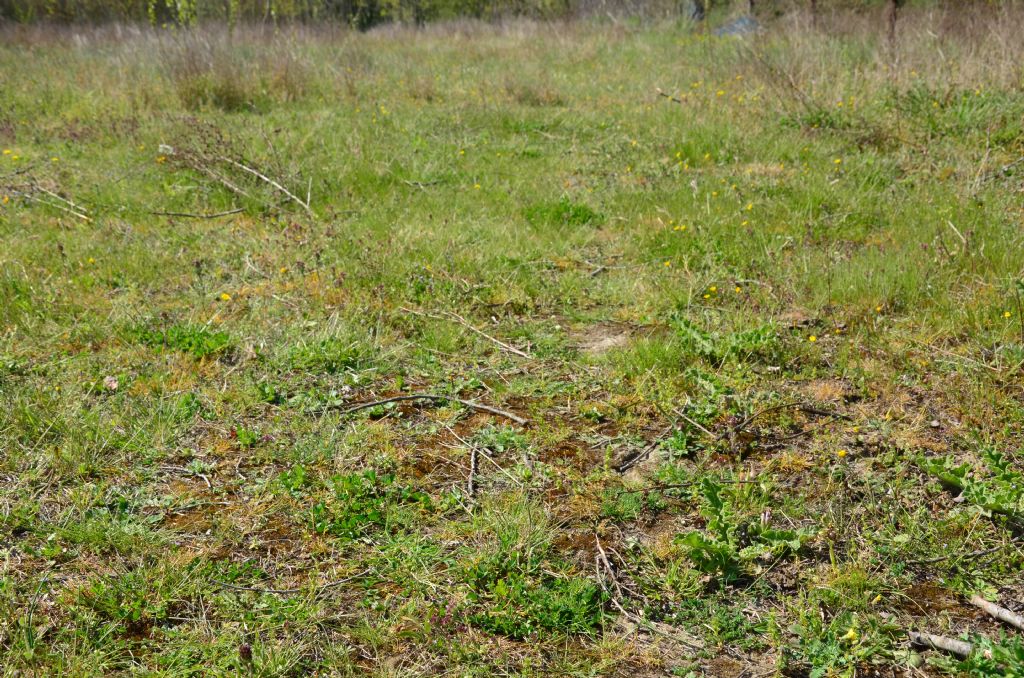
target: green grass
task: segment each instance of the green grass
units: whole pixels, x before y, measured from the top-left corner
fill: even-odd
[[[1013,40],[980,44],[932,14],[912,12],[894,66],[871,16],[847,17],[820,34],[787,17],[747,43],[707,36],[673,23],[456,24],[355,34],[293,29],[143,33],[116,40],[104,29],[19,29],[0,42],[0,548],[0,663],[10,674],[275,675],[844,675],[927,663],[934,672],[1020,670],[1020,640],[966,604],[979,591],[1007,606],[1020,599],[1024,353],[1021,184],[1024,100]],[[907,630],[970,636],[993,652],[961,663],[908,645]],[[451,401],[396,402],[348,413],[352,405],[413,393],[441,394],[492,406],[530,420],[526,425]],[[1013,12],[978,30],[1012,31],[1023,19]]]

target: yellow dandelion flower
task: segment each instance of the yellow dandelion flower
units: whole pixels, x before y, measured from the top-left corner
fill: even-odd
[[[703,296],[704,299],[708,299],[712,296],[708,293],[705,293]]]
[[[1005,318],[1010,318],[1012,314],[1011,313],[1010,311],[1004,311],[1003,316]]]
[[[883,307],[879,305],[875,307],[875,310],[877,313],[881,313],[883,309]]]
[[[841,165],[842,163],[842,159],[840,158],[835,158],[834,161],[833,161],[835,165]]]
[[[13,152],[9,149],[3,149],[3,155],[11,155],[12,153]]]
[[[477,184],[474,184],[474,189],[478,189],[477,190],[481,189],[481,185],[479,183],[475,183]]]
[[[844,458],[848,455],[848,451],[844,449],[839,449],[836,453],[839,458]]]
[[[808,341],[812,343],[816,342],[818,340],[817,339],[816,335],[811,335],[808,337]]]
[[[1,203],[5,205],[9,203],[9,196],[5,195],[4,195],[0,201]]]
[[[166,156],[161,155],[156,158],[156,162],[161,164],[166,162],[167,159]]]
[[[282,267],[279,269],[279,273],[283,274],[287,273],[288,270],[287,267]]]
[[[221,293],[219,297],[221,301],[230,301],[232,297],[231,296],[231,295],[225,292],[226,293]]]
[[[709,291],[713,293],[717,291],[717,287],[715,286],[710,286],[709,289]]]
[[[664,263],[664,266],[667,267],[671,267],[671,261],[666,260]]]
[[[740,286],[736,286],[733,290],[737,293],[741,293],[742,292],[742,288]]]
[[[724,96],[725,92],[724,90],[719,90],[716,92],[716,96],[720,97]]]
[[[855,629],[851,628],[844,635],[841,639],[852,643],[857,641],[859,638],[859,636]]]

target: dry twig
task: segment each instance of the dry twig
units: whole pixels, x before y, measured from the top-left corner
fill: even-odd
[[[453,402],[461,404],[466,407],[509,419],[522,425],[529,424],[528,420],[510,412],[483,404],[454,397],[438,394],[419,393],[392,397],[355,405],[341,411],[342,416],[365,409],[393,402],[420,400],[426,400],[438,402]]]
[[[1010,610],[984,599],[980,595],[975,595],[970,598],[969,602],[1001,622],[1008,624],[1020,630],[1024,630],[1024,617]]]
[[[281,595],[289,595],[304,592],[306,588],[276,589],[236,585],[218,580],[212,580],[221,587],[234,590],[249,591],[261,593]],[[329,582],[318,586],[314,590],[318,593],[348,583],[364,576],[371,571],[368,569],[346,578]]]
[[[490,335],[475,327],[459,314],[446,310],[445,315],[454,320],[468,329],[493,343],[503,350],[521,357],[532,360],[533,356]],[[444,319],[444,316],[440,316],[403,307],[401,310],[416,315],[424,316],[435,319]]]
[[[910,631],[909,636],[910,640],[913,645],[944,651],[962,658],[968,657],[973,652],[973,646],[968,642],[934,634]]]
[[[150,212],[151,215],[184,218],[207,219],[212,219],[231,215],[243,212],[245,208],[238,208],[222,212],[209,214],[201,213],[186,213],[176,212],[154,211]]]

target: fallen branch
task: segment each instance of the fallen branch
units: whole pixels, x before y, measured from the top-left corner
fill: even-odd
[[[1024,630],[1024,616],[1022,616],[987,600],[978,595],[975,595],[970,598],[969,602],[1001,622],[1008,624],[1020,630]]]
[[[665,92],[659,88],[656,88],[656,92],[662,97],[679,104],[685,104],[685,101],[676,97]]]
[[[826,416],[851,421],[852,417],[841,413],[824,410],[814,407],[802,401],[785,403],[765,408],[754,413],[735,425],[731,430],[731,434],[734,435],[742,431],[752,422],[765,414],[785,409],[796,408],[805,413],[817,416]]]
[[[93,220],[84,214],[56,203],[51,202],[29,194],[23,194],[27,199],[73,215],[85,221],[90,222]]]
[[[624,473],[646,459],[662,440],[673,431],[675,427],[675,422],[664,429],[646,446],[640,450],[626,456],[615,468],[618,473]]]
[[[602,568],[606,571],[617,591],[621,594],[621,588],[607,555],[595,532],[595,541],[598,552],[595,556],[595,568],[599,585],[608,597],[611,604],[630,622],[651,632],[670,639],[681,644],[689,650],[695,652],[703,649],[704,645],[697,639],[683,632],[664,624],[657,624],[627,610],[608,587],[605,581],[605,577],[602,573]]]
[[[218,580],[212,580],[219,586],[233,590],[250,591],[261,593],[281,595],[289,595],[303,592],[308,590],[304,588],[282,589],[276,589],[236,585]],[[314,590],[318,593],[348,583],[364,576],[371,571],[368,569],[346,578],[329,582],[318,586]]]
[[[913,645],[944,651],[962,658],[967,658],[973,652],[973,646],[968,642],[933,634],[910,631],[909,636],[910,640]]]
[[[673,408],[672,412],[692,426],[711,438],[716,438],[715,434],[705,427],[687,415],[679,409]]]
[[[87,214],[85,209],[79,206],[72,201],[61,196],[54,192],[49,190],[38,184],[34,184],[33,189],[40,191],[53,198],[69,206],[70,209],[64,210],[87,221],[91,221]],[[52,205],[60,209],[65,209],[56,205]]]
[[[470,465],[467,482],[467,492],[470,499],[475,498],[476,493],[475,478],[477,470],[477,450],[476,446],[471,446],[470,450],[471,452]]]
[[[350,407],[341,411],[341,415],[347,415],[358,411],[393,402],[420,400],[428,400],[438,402],[451,402],[458,403],[466,407],[509,419],[522,425],[527,425],[529,421],[513,413],[483,404],[454,397],[437,394],[429,394],[423,393],[399,396],[363,403]]]
[[[463,317],[456,313],[446,310],[445,315],[451,318],[468,329],[493,343],[503,350],[521,357],[532,360],[533,356],[490,335],[477,328],[470,323]],[[444,316],[440,316],[411,309],[405,308],[400,309],[415,315],[429,317],[435,319],[443,319]]]
[[[445,427],[453,437],[465,446],[472,449],[476,453],[482,456],[500,472],[520,487],[523,487],[523,483],[489,456],[485,451],[463,438],[449,426],[446,425]]]
[[[245,208],[238,208],[222,212],[209,214],[172,212],[156,211],[150,212],[151,215],[186,218],[205,219],[212,219],[231,215],[243,212]]]
[[[221,156],[220,159],[240,169],[253,175],[277,189],[299,205],[303,207],[310,216],[313,214],[309,204],[298,197],[279,183],[256,170],[227,157]]]
[[[1006,543],[994,547],[978,550],[963,554],[956,553],[924,559],[905,561],[909,565],[919,565],[936,563],[955,558],[967,559],[994,553],[1006,547]],[[1010,542],[1011,545],[1016,542]]]

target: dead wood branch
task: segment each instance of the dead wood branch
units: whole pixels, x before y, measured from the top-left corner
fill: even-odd
[[[905,561],[907,565],[920,565],[937,563],[956,558],[961,559],[973,558],[994,553],[1000,550],[1016,543],[1016,539],[1008,544],[1002,544],[998,546],[974,551],[963,554],[956,553],[924,559]]]
[[[218,580],[212,580],[218,585],[224,588],[243,591],[249,591],[268,594],[283,595],[290,595],[305,592],[307,588],[277,589],[256,587],[236,585],[231,583]],[[314,589],[318,594],[324,591],[350,582],[365,576],[371,571],[365,570],[361,572],[346,578],[329,582],[315,587]]]
[[[347,415],[362,410],[389,403],[405,401],[426,400],[437,402],[451,402],[458,403],[468,408],[506,418],[522,425],[527,425],[530,421],[510,412],[483,404],[446,395],[421,393],[393,397],[359,404],[342,410],[341,415]]]
[[[258,178],[281,192],[303,208],[311,217],[313,214],[310,205],[294,194],[277,181],[248,166],[230,158],[221,155],[219,159]]]
[[[150,212],[150,214],[158,216],[201,219],[213,219],[240,213],[244,211],[244,208],[238,208],[227,211],[209,214],[203,213],[186,213],[176,212],[154,211]]]
[[[909,637],[912,644],[922,647],[939,650],[955,655],[962,658],[967,658],[973,652],[973,645],[967,642],[943,636],[928,633],[916,632],[910,631]]]
[[[595,568],[599,585],[606,594],[612,606],[630,622],[649,631],[678,643],[691,652],[695,652],[703,649],[704,643],[684,632],[664,624],[652,622],[626,609],[615,594],[609,588],[602,570],[606,572],[617,592],[621,595],[622,590],[606,552],[602,546],[599,538],[595,532],[595,542],[598,553],[595,557]]]
[[[665,92],[659,88],[655,88],[658,95],[671,101],[682,105],[686,103],[685,101]]]
[[[647,445],[642,449],[628,455],[614,468],[618,473],[624,473],[646,459],[662,440],[675,429],[675,422],[664,429]]]
[[[476,446],[471,446],[470,450],[471,454],[470,461],[470,465],[467,482],[467,493],[470,499],[475,498],[476,492],[475,478],[477,470],[477,457],[478,451]]]
[[[443,319],[447,316],[478,335],[486,339],[505,351],[527,359],[532,359],[533,356],[490,335],[475,327],[459,314],[449,311],[445,311],[445,316],[441,316],[402,307],[402,310],[415,315],[419,315],[436,319]]]
[[[795,408],[807,414],[818,416],[826,416],[849,421],[853,418],[845,414],[821,409],[814,407],[803,401],[797,401],[768,407],[758,411],[749,416],[734,426],[730,431],[732,435],[738,434],[746,428],[752,422],[762,416],[769,413],[786,409]]]
[[[482,449],[463,438],[448,425],[446,428],[453,437],[465,446],[472,449],[490,463],[500,472],[508,478],[519,487],[523,487],[523,483],[493,459]]]
[[[1015,613],[1008,609],[986,600],[979,595],[975,595],[970,598],[969,602],[994,618],[1002,622],[1012,626],[1020,630],[1024,630],[1024,616]]]

